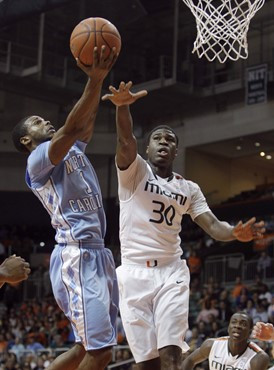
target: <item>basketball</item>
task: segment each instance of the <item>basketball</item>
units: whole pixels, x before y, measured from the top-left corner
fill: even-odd
[[[116,47],[116,51],[118,55],[121,48],[121,38],[119,33],[116,27],[112,23],[107,20],[103,18],[88,18],[83,20],[76,26],[72,32],[70,39],[70,48],[72,53],[75,58],[79,58],[80,62],[85,65],[89,66],[93,64],[93,51],[94,47],[98,47],[99,55],[100,53],[100,49],[102,45],[106,45],[105,56],[107,59],[113,47]]]

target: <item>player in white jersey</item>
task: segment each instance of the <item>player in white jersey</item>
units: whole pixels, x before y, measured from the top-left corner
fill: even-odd
[[[252,337],[253,337],[262,341],[273,341],[274,339],[274,328],[273,324],[269,323],[259,322],[257,322],[253,329],[252,333]]]
[[[248,340],[252,330],[253,322],[250,316],[243,312],[239,312],[232,315],[228,328],[229,337],[225,337],[208,339],[197,349],[186,358],[183,363],[183,370],[190,370],[194,369],[195,365],[209,359],[209,370],[266,370],[269,364],[269,357],[259,346]]]
[[[155,370],[162,369],[176,370],[180,368],[182,352],[189,348],[183,339],[188,326],[189,272],[185,261],[180,258],[182,254],[180,236],[182,216],[187,214],[214,239],[225,241],[236,239],[247,242],[256,237],[261,237],[264,230],[264,222],[256,223],[254,217],[244,224],[240,222],[234,227],[225,222],[219,221],[210,210],[198,185],[185,179],[172,171],[173,161],[177,153],[178,138],[172,129],[167,126],[159,126],[150,133],[147,150],[148,162],[137,154],[137,142],[133,132],[133,125],[129,105],[147,94],[146,90],[133,94],[130,90],[132,83],[121,82],[118,90],[110,86],[111,94],[104,95],[103,100],[111,100],[116,107],[117,143],[116,161],[119,184],[120,216],[120,233],[122,264],[117,270],[120,298],[120,310],[128,342],[139,369]]]
[[[111,346],[116,345],[116,320],[118,308],[118,289],[114,261],[111,251],[103,246],[106,227],[100,187],[95,172],[84,151],[92,136],[103,82],[117,57],[114,47],[109,57],[105,59],[105,47],[101,48],[100,56],[96,46],[93,52],[93,66],[83,66],[78,60],[78,66],[88,75],[88,81],[81,97],[68,116],[64,125],[57,132],[51,123],[38,116],[30,116],[20,122],[13,130],[13,140],[17,149],[29,153],[26,174],[26,182],[48,211],[52,225],[56,230],[56,245],[51,255],[50,266],[50,276],[54,295],[58,304],[70,321],[74,332],[76,343],[70,350],[56,358],[48,368],[50,370],[104,370],[111,358]]]

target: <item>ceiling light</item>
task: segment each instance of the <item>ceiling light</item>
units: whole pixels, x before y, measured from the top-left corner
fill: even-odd
[[[237,145],[236,148],[236,150],[241,150],[243,148],[239,145]]]
[[[260,147],[261,143],[260,145],[260,142],[256,142],[253,144],[257,147]]]
[[[261,151],[263,152],[260,152],[260,156],[263,157],[265,156],[265,152]]]
[[[272,159],[272,156],[270,155],[266,155],[266,159],[268,160]]]

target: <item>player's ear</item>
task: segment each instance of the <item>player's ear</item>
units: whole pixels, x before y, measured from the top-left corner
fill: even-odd
[[[148,145],[146,149],[146,154],[148,154],[149,149]]]
[[[29,145],[31,142],[31,138],[27,135],[24,136],[20,138],[20,143],[25,146]]]

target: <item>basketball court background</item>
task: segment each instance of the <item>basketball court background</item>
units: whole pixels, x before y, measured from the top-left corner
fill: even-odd
[[[204,58],[200,59],[191,52],[196,35],[195,21],[190,11],[181,0],[71,0],[31,1],[1,0],[0,5],[0,220],[0,224],[19,224],[48,227],[50,240],[53,236],[49,220],[42,207],[29,191],[24,181],[26,158],[16,152],[11,141],[11,129],[22,117],[36,113],[60,126],[81,93],[86,79],[82,71],[77,68],[69,49],[69,39],[72,30],[80,20],[89,17],[104,17],[114,23],[119,30],[122,40],[121,54],[104,85],[104,94],[110,84],[117,86],[121,80],[134,82],[134,89],[148,89],[149,95],[132,105],[135,133],[138,139],[141,154],[145,155],[146,133],[157,124],[170,124],[179,135],[179,153],[174,170],[199,184],[213,209],[222,219],[247,218],[252,215],[272,217],[274,208],[273,192],[268,192],[266,197],[254,203],[249,201],[232,204],[224,204],[229,199],[262,189],[271,189],[274,179],[274,0],[268,0],[255,16],[251,23],[248,35],[249,55],[248,59],[235,62],[229,61],[223,64],[216,61],[210,63]],[[116,143],[115,124],[115,108],[108,102],[101,102],[94,137],[87,150],[98,175],[102,190],[109,222],[107,241],[109,245],[118,245],[118,221],[117,182],[114,157]],[[208,259],[205,279],[212,275],[231,284],[239,272],[249,281],[253,280],[257,264],[244,260],[240,254],[231,257],[225,253],[221,258],[217,256]],[[26,295],[40,294],[30,280]],[[38,266],[44,256],[41,252],[38,258],[33,256],[32,261]],[[273,276],[266,276],[268,282],[274,286]],[[241,252],[240,246],[236,245],[234,252]],[[50,251],[51,245],[46,245],[45,253]],[[231,268],[232,261],[239,269]],[[273,243],[271,234],[269,244]],[[221,249],[214,254],[223,253]]]

